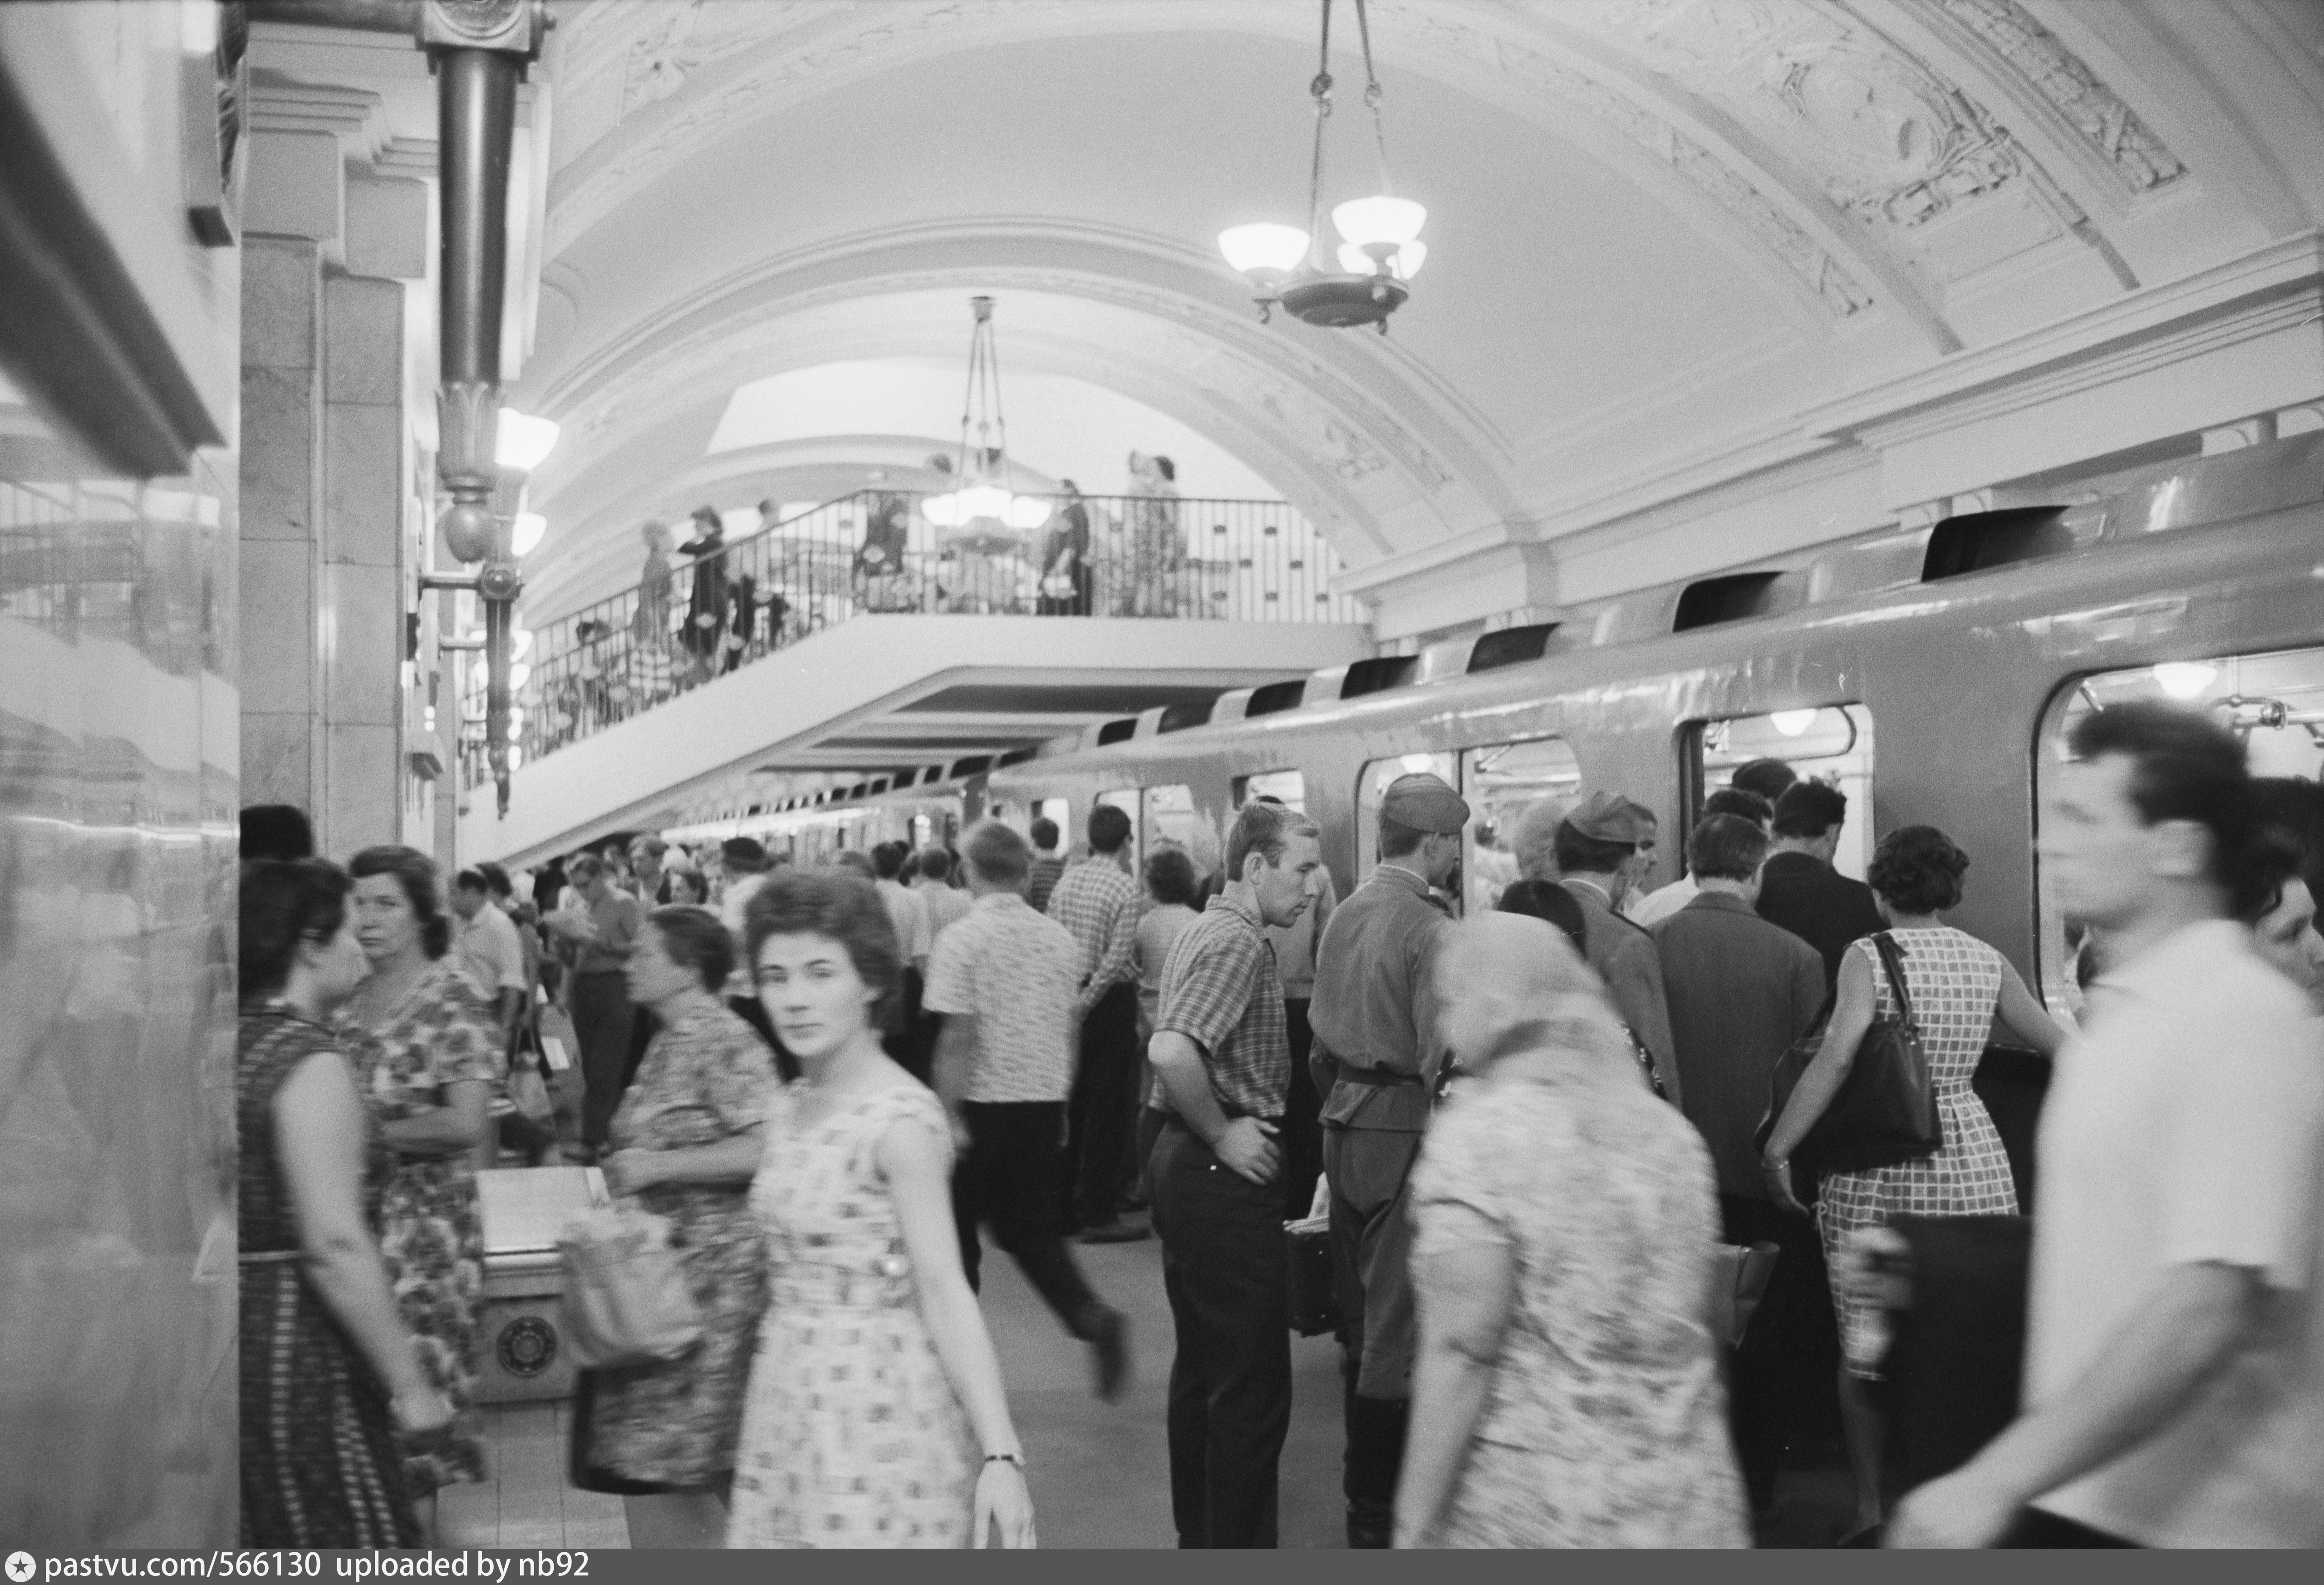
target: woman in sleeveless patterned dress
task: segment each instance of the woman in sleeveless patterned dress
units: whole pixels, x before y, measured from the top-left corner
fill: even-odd
[[[895,936],[885,906],[869,882],[836,868],[779,873],[749,900],[744,935],[761,1000],[804,1075],[782,1088],[768,1111],[766,1154],[751,1194],[767,1234],[769,1304],[748,1382],[727,1538],[729,1547],[956,1547],[978,1544],[991,1523],[1009,1547],[1034,1544],[1032,1509],[995,1356],[961,1263],[950,1199],[953,1135],[940,1101],[881,1049],[881,1015],[901,985]]]
[[[437,1432],[451,1421],[452,1405],[429,1383],[395,1305],[376,1236],[390,1159],[326,1020],[364,979],[368,966],[349,926],[348,879],[336,866],[312,860],[244,865],[240,880],[238,975],[244,1000],[238,1037],[240,1371],[240,1542],[246,1547],[418,1547],[424,1540],[403,1479],[395,1434]]]
[[[1840,1253],[1852,1233],[1898,1216],[2014,1215],[2019,1209],[2015,1182],[2003,1142],[1970,1083],[1997,1022],[2045,1057],[2053,1055],[2066,1037],[1999,951],[1937,918],[1960,901],[1969,856],[1932,826],[1909,826],[1893,833],[1879,843],[1867,875],[1903,956],[1903,973],[1936,1092],[1943,1144],[1933,1155],[1893,1166],[1823,1175],[1816,1218],[1831,1271],[1843,1346],[1840,1390],[1860,1526],[1882,1521],[1878,1486],[1882,1426],[1858,1383],[1877,1375],[1881,1340],[1872,1311],[1844,1289]],[[1871,938],[1848,947],[1823,1047],[1797,1086],[1766,1147],[1764,1166],[1771,1196],[1801,1211],[1791,1186],[1789,1156],[1838,1092],[1874,1018],[1895,1018],[1900,1010]]]

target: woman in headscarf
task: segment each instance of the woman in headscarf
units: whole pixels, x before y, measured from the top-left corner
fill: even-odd
[[[1456,925],[1437,953],[1434,971],[1455,1068],[1471,1078],[1435,1116],[1411,1178],[1412,1258],[1421,1329],[1408,1438],[1395,1510],[1398,1545],[1524,1547],[1746,1546],[1749,1540],[1742,1488],[1729,1436],[1711,1313],[1718,1219],[1709,1150],[1682,1115],[1648,1092],[1599,980],[1553,924],[1499,911]]]

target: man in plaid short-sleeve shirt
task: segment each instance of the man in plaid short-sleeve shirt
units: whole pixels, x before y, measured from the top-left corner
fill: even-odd
[[[1291,1387],[1277,1130],[1291,1078],[1280,983],[1263,927],[1294,924],[1313,900],[1320,859],[1316,828],[1282,806],[1254,802],[1242,809],[1227,841],[1227,888],[1181,936],[1166,966],[1150,1056],[1156,1073],[1155,1106],[1166,1118],[1150,1156],[1153,1209],[1176,1338],[1168,1418],[1174,1516],[1182,1547],[1248,1547],[1277,1544],[1277,1467],[1289,1421]]]

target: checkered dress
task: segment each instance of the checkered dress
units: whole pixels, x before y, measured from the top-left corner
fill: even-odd
[[[1834,1299],[1849,1367],[1857,1376],[1874,1376],[1881,1338],[1868,1308],[1853,1303],[1839,1289],[1837,1252],[1850,1232],[1902,1215],[2015,1214],[2018,1207],[2014,1179],[2000,1136],[1969,1084],[1989,1037],[2002,977],[2002,958],[1991,945],[1950,926],[1894,931],[1937,1096],[1943,1133],[1943,1147],[1932,1156],[1894,1166],[1823,1175],[1817,1216],[1828,1263],[1835,1273]],[[1877,991],[1879,1017],[1895,1018],[1899,1010],[1877,950],[1868,937],[1847,948],[1868,960]]]

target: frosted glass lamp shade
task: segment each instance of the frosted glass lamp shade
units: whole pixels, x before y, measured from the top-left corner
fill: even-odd
[[[1260,272],[1287,273],[1296,269],[1308,253],[1310,240],[1307,232],[1298,227],[1277,223],[1254,223],[1231,227],[1221,233],[1218,239],[1222,253],[1232,268],[1246,274]]]
[[[553,421],[529,416],[509,408],[501,408],[498,414],[494,459],[499,466],[530,472],[537,469],[556,445],[561,428]]]
[[[964,521],[982,518],[1006,519],[1012,501],[1010,492],[998,486],[979,484],[959,492],[957,499]]]
[[[1346,201],[1333,208],[1333,224],[1344,240],[1360,247],[1373,244],[1408,244],[1415,239],[1425,222],[1426,213],[1425,207],[1412,200],[1381,195]]]
[[[537,548],[544,537],[547,526],[545,516],[538,513],[523,512],[516,515],[512,522],[512,551],[517,557],[521,558]]]
[[[1418,272],[1427,254],[1426,244],[1416,241],[1402,244],[1389,258],[1389,273],[1397,280],[1408,281]],[[1377,272],[1372,258],[1357,244],[1342,244],[1337,252],[1337,259],[1342,272],[1353,274],[1371,274]]]
[[[1051,507],[1048,502],[1038,497],[1019,495],[1012,500],[1002,518],[1008,527],[1019,531],[1030,530],[1041,527],[1050,516]]]
[[[932,525],[941,528],[956,528],[965,521],[957,494],[949,493],[927,498],[920,505],[921,515]]]

